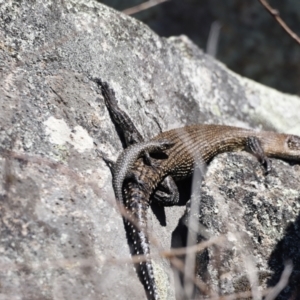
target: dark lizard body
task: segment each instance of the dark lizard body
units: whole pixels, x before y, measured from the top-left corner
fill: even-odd
[[[172,147],[174,144],[167,141],[168,140],[156,140],[145,142],[140,143],[132,145],[127,148],[121,153],[113,167],[113,186],[116,198],[122,203],[123,201],[123,191],[122,189],[124,181],[131,176],[131,169],[136,160],[140,157],[144,156],[146,151],[149,153],[161,152]],[[147,165],[151,165],[151,161],[147,160]]]
[[[129,117],[118,105],[113,89],[109,88],[107,83],[98,78],[92,79],[99,85],[106,105],[113,121],[117,125],[123,139],[126,147],[129,147],[138,143],[143,143],[144,139]],[[128,174],[132,166],[131,162],[134,155],[135,157],[137,148],[135,146],[129,150],[124,150],[127,151],[119,156],[122,157],[123,163],[117,163],[117,165],[105,155],[101,153],[102,158],[106,161],[107,165],[111,168],[113,174],[114,190],[117,198],[122,199],[120,191],[120,186],[122,187],[125,178],[123,173]],[[172,178],[168,176],[160,183],[158,188],[153,195],[154,200],[166,206],[170,206],[179,202],[179,195],[177,187]],[[147,149],[147,145],[139,146],[141,152],[147,164],[152,164],[149,153],[149,149]]]
[[[164,132],[156,136],[152,140],[166,139],[175,144],[172,148],[165,151],[168,157],[157,163],[155,168],[150,167],[145,165],[142,160],[137,160],[132,170],[135,179],[125,184],[126,198],[125,206],[130,216],[138,226],[128,223],[131,238],[134,242],[133,254],[146,256],[146,262],[140,262],[138,268],[140,273],[143,274],[141,279],[145,287],[149,299],[159,299],[158,295],[151,262],[148,256],[150,253],[149,244],[146,232],[147,218],[147,212],[150,202],[151,196],[160,182],[167,176],[171,175],[173,179],[177,181],[192,175],[196,163],[209,163],[213,157],[222,152],[246,150],[255,155],[264,166],[267,172],[271,169],[267,156],[300,161],[300,137],[292,135],[282,134],[271,132],[259,132],[235,127],[219,125],[193,125]]]

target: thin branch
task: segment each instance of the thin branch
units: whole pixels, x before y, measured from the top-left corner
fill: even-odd
[[[157,5],[167,1],[170,1],[168,0],[150,0],[146,2],[145,2],[130,8],[126,9],[122,11],[125,14],[130,15],[135,14],[142,11],[150,8]]]
[[[214,245],[224,246],[226,242],[227,238],[222,235],[220,236],[211,238],[210,240],[204,241],[192,246],[179,248],[173,248],[169,250],[160,250],[157,254],[141,255],[132,255],[131,257],[127,258],[102,257],[101,262],[102,264],[107,263],[117,265],[128,263],[136,263],[145,262],[149,259],[155,259],[161,257],[170,260],[170,261],[178,256],[186,255],[192,253],[198,253],[211,246]],[[155,239],[152,237],[154,241]]]
[[[288,25],[283,21],[279,15],[279,11],[273,8],[264,0],[259,0],[259,1],[271,15],[271,16],[275,18],[275,19],[286,32],[299,44],[300,44],[300,39],[298,35],[290,29]]]
[[[210,290],[209,286],[200,279],[195,276],[193,276],[190,274],[186,274],[185,271],[185,263],[181,261],[181,260],[174,257],[170,259],[170,263],[172,264],[174,268],[181,272],[181,273],[185,275],[185,279],[187,279],[191,281],[204,295],[212,296],[213,291]]]

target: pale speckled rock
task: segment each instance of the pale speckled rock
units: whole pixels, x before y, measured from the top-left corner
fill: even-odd
[[[0,5],[0,66],[1,70],[0,93],[0,164],[1,241],[0,246],[1,284],[0,299],[144,299],[144,291],[131,265],[123,260],[130,257],[122,221],[116,209],[109,170],[97,154],[97,148],[115,159],[121,150],[121,144],[96,85],[88,78],[97,77],[108,82],[115,91],[121,107],[128,112],[143,135],[148,138],[163,130],[194,123],[223,123],[257,128],[262,127],[299,133],[299,121],[295,104],[299,105],[299,98],[277,92],[240,77],[201,51],[184,36],[165,39],[159,37],[139,22],[92,1],[79,1],[57,2],[40,0],[33,2],[8,1]],[[163,249],[175,243],[171,236],[185,210],[184,205],[172,208],[153,208],[156,214],[149,213],[149,227]],[[166,261],[156,260],[156,266],[159,287],[166,299],[174,299],[173,278]],[[267,108],[275,98],[282,104],[282,111],[273,112]],[[286,182],[295,175],[291,168],[287,167],[285,173]],[[269,193],[275,193],[274,185],[269,184]],[[105,259],[122,259],[116,264]],[[237,166],[233,165],[230,172],[236,172]],[[222,176],[228,181],[228,176],[226,172]],[[219,158],[216,162],[220,163],[225,158]],[[245,158],[238,161],[243,165]]]
[[[197,265],[202,264],[198,274],[214,290],[226,295],[250,290],[250,282],[261,289],[272,286],[278,282],[285,262],[292,260],[294,268],[289,285],[284,290],[278,299],[290,299],[293,295],[297,300],[299,296],[299,272],[300,266],[299,243],[299,229],[300,193],[299,189],[300,179],[300,165],[291,165],[280,160],[272,159],[272,171],[265,176],[256,159],[249,154],[226,153],[221,155],[211,163],[203,183],[199,210],[196,214],[201,228],[198,238],[199,242],[216,236],[225,235],[230,242],[209,249],[197,257]],[[186,215],[180,220],[184,230],[188,215],[192,212],[188,204]]]

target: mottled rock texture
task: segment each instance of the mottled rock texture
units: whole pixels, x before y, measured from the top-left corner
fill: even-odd
[[[130,256],[122,221],[115,204],[110,172],[96,150],[102,150],[114,160],[123,149],[97,87],[89,78],[98,77],[107,82],[115,91],[121,107],[126,110],[146,139],[164,130],[195,123],[216,123],[300,133],[299,113],[300,101],[296,96],[285,95],[236,75],[214,59],[206,55],[185,37],[161,38],[141,23],[93,1],[2,1],[0,5],[0,176],[1,180],[0,191],[0,299],[144,299],[144,290],[128,260]],[[267,274],[270,284],[276,282],[285,260],[291,258],[294,263],[291,286],[285,295],[295,294],[299,262],[298,246],[299,242],[299,168],[274,159],[272,173],[265,177],[255,159],[247,154],[225,154],[215,159],[209,169],[203,186],[199,219],[206,232],[198,239],[230,233],[232,246],[217,257],[210,248],[198,271],[202,268],[201,276],[219,293],[234,292],[240,278],[247,277],[247,269],[241,265],[247,261],[258,274]],[[183,205],[169,208],[155,207],[149,213],[149,229],[162,248],[184,244],[185,205],[182,200]],[[167,260],[155,260],[154,265],[162,299],[175,299],[174,277]]]

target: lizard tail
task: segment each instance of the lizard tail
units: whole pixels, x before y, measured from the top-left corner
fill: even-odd
[[[147,234],[147,211],[149,207],[149,195],[136,183],[131,183],[127,184],[127,189],[125,205],[126,212],[129,216],[128,218],[124,217],[124,222],[128,240],[129,240],[130,248],[132,256],[142,256],[135,264],[136,271],[144,287],[149,300],[158,300],[159,298],[153,272],[153,267],[150,258],[150,253],[149,240]]]

